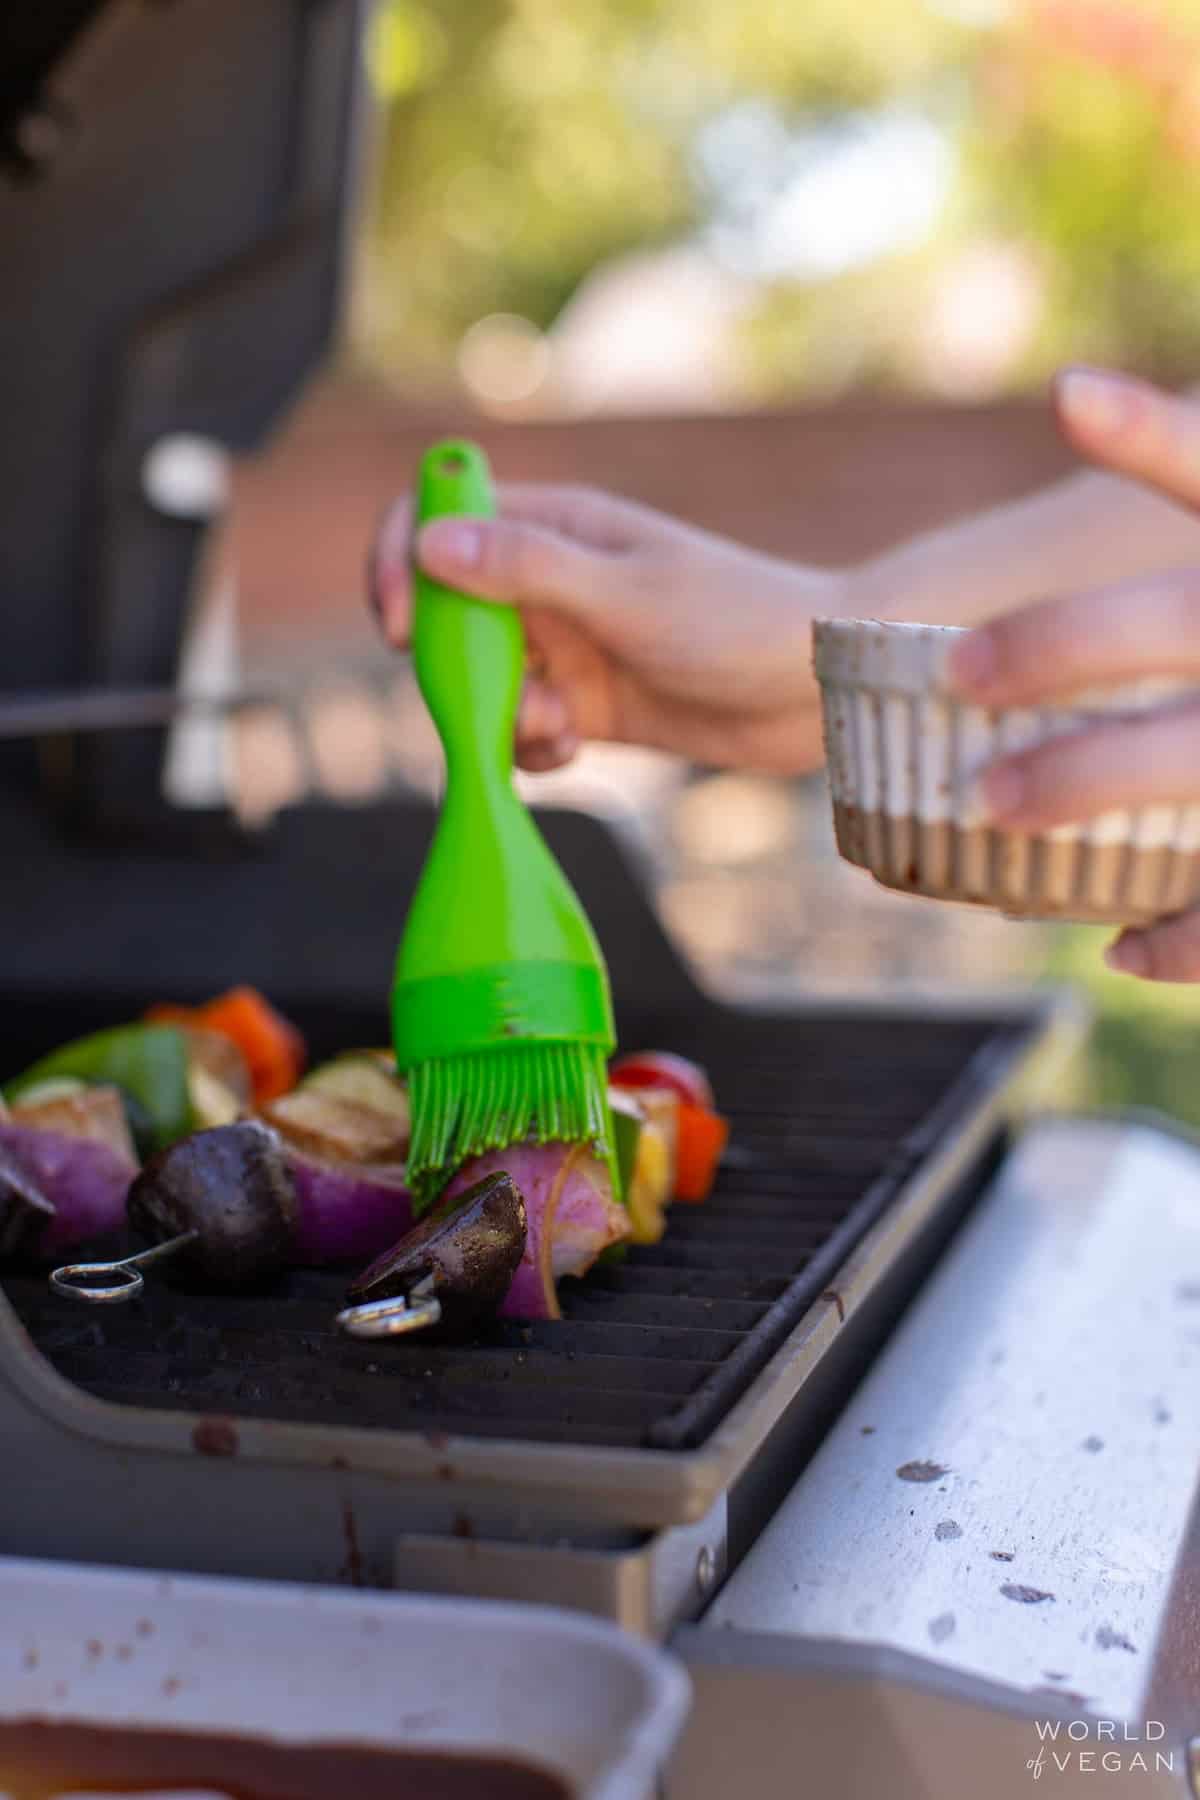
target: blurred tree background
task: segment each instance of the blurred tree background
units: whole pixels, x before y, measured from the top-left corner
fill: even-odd
[[[723,404],[836,394],[865,385],[969,396],[1013,391],[1038,381],[1066,354],[1126,362],[1171,375],[1200,365],[1200,20],[1194,0],[838,0],[571,0],[383,1],[373,29],[369,60],[384,116],[358,331],[367,354],[407,382],[465,378],[483,400],[523,400],[527,411],[571,405],[553,373],[554,336],[582,288],[637,254],[688,269],[697,318],[721,293]],[[675,312],[687,330],[687,289]]]
[[[407,394],[457,392],[494,415],[522,417],[830,401],[863,390],[973,401],[1032,390],[1064,359],[1096,359],[1172,379],[1200,375],[1200,13],[1195,0],[652,0],[383,0],[368,48],[381,119],[355,320],[355,352]],[[1092,1058],[1092,1094],[1106,1104],[1137,1100],[1200,1123],[1196,1049],[1200,990],[1162,990],[1102,973],[1096,932],[1050,932],[1046,973],[1087,987],[1101,1012]]]

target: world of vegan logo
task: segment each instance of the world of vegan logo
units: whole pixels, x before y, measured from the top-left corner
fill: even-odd
[[[1035,1720],[1038,1742],[1036,1753],[1027,1760],[1026,1768],[1036,1782],[1045,1774],[1090,1773],[1108,1774],[1175,1773],[1175,1752],[1161,1747],[1166,1734],[1163,1722],[1150,1719],[1139,1726],[1105,1719]]]

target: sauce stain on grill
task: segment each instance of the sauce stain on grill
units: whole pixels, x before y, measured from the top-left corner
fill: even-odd
[[[358,1537],[356,1518],[351,1500],[343,1499],[341,1506],[342,1527],[346,1556],[338,1577],[357,1588],[365,1587],[366,1583],[362,1553]]]
[[[1023,1584],[1013,1583],[1005,1583],[1000,1588],[1000,1593],[1009,1600],[1026,1605],[1034,1605],[1055,1600],[1055,1595],[1051,1592]]]
[[[239,1448],[239,1439],[237,1430],[229,1419],[207,1418],[199,1421],[192,1431],[192,1445],[197,1454],[213,1457],[226,1458],[237,1456]]]
[[[827,1289],[820,1295],[821,1299],[834,1305],[837,1311],[839,1323],[844,1323],[846,1316],[845,1304],[841,1295],[834,1289]]]
[[[913,1460],[900,1465],[895,1472],[898,1478],[907,1482],[924,1484],[938,1481],[949,1472],[948,1467],[928,1460]]]

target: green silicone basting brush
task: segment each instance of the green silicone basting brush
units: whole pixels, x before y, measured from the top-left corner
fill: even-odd
[[[616,1042],[607,972],[587,916],[513,786],[513,736],[524,663],[524,629],[516,609],[465,597],[418,571],[414,571],[413,655],[419,685],[443,743],[447,768],[445,796],[434,840],[409,913],[396,963],[393,993],[393,1039],[399,1069],[409,1077],[412,1123],[407,1180],[422,1209],[458,1165],[470,1157],[519,1142],[592,1141],[618,1183],[605,1065]],[[417,523],[447,515],[490,517],[496,511],[484,453],[468,442],[448,442],[429,451],[420,464]]]

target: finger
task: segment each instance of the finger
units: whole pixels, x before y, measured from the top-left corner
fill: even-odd
[[[569,733],[572,729],[571,717],[565,700],[556,689],[537,679],[526,679],[518,714],[516,735],[519,747],[528,743],[553,741]]]
[[[583,484],[505,483],[497,488],[498,511],[503,517],[546,527],[594,549],[616,553],[629,550],[645,538],[646,534],[667,524],[663,517],[638,503]]]
[[[1105,959],[1111,969],[1155,982],[1200,982],[1200,911],[1193,911],[1149,928],[1125,931],[1105,953]]]
[[[528,773],[547,773],[565,766],[574,758],[580,747],[580,740],[571,732],[560,737],[519,746],[517,756],[518,765]]]
[[[1055,396],[1060,425],[1073,445],[1089,458],[1116,472],[1144,481],[1189,506],[1200,507],[1200,402],[1173,396],[1132,377],[1084,368],[1065,371],[1058,379]]]
[[[1189,570],[1093,592],[1040,602],[972,631],[954,647],[949,664],[949,674],[958,693],[983,705],[1035,705],[1053,697],[1148,676],[1185,676],[1200,673],[1200,571]]]
[[[402,496],[388,507],[375,534],[368,565],[368,597],[370,605],[390,642],[400,649],[407,646],[411,616],[411,544],[412,510],[410,497]]]
[[[1141,718],[1116,720],[1077,731],[1030,751],[995,763],[980,780],[980,798],[992,821],[1027,831],[1086,821],[1106,812],[1160,804],[1187,804],[1196,801],[1200,760],[1200,708],[1192,705],[1158,710]]]
[[[581,484],[502,484],[497,490],[497,503],[503,518],[551,531],[601,553],[619,554],[631,551],[657,517],[637,504]],[[410,628],[413,514],[410,496],[404,495],[388,506],[375,534],[368,566],[368,599],[388,638],[400,648],[406,645]]]
[[[518,715],[515,752],[518,766],[530,773],[544,773],[563,766],[577,754],[580,741],[571,719],[570,710],[563,696],[550,685],[536,678],[526,678]]]
[[[571,616],[591,615],[612,586],[611,559],[547,528],[504,518],[491,519],[448,517],[432,521],[421,528],[416,541],[417,560],[429,575],[478,597],[512,603],[549,605]]]

